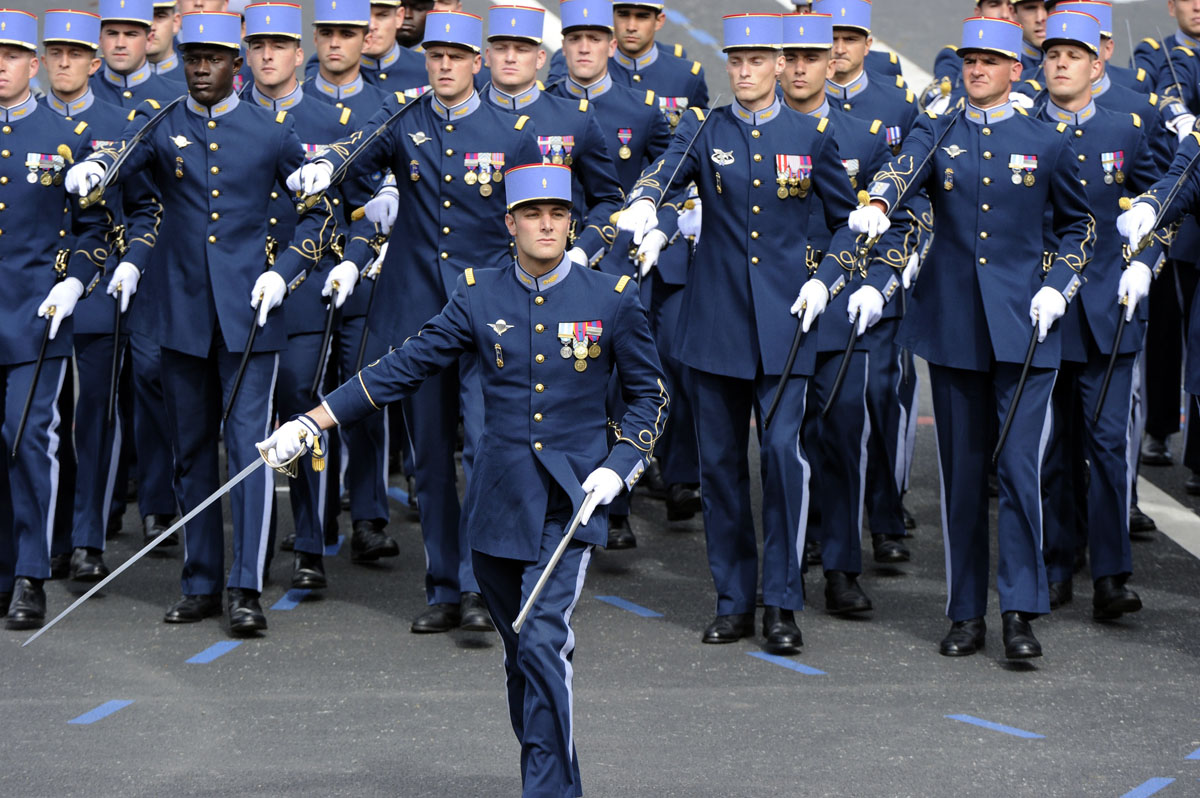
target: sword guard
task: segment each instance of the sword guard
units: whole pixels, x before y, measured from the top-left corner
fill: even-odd
[[[104,184],[100,183],[85,196],[80,198],[79,205],[83,210],[99,202],[104,192]]]

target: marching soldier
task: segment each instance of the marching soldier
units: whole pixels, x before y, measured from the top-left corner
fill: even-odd
[[[472,81],[480,66],[481,18],[460,12],[436,12],[428,15],[425,54],[432,91],[415,101],[418,105],[393,122],[350,168],[348,178],[391,168],[398,185],[383,187],[366,206],[366,217],[389,232],[398,218],[404,220],[404,244],[389,248],[374,290],[378,293],[367,325],[387,345],[397,345],[412,336],[446,304],[458,277],[470,264],[508,264],[511,239],[497,210],[504,166],[541,160],[532,122],[481,100]],[[454,452],[460,409],[465,432],[463,464],[467,485],[471,486],[474,450],[483,422],[477,366],[468,357],[459,370],[446,370],[403,401],[416,467],[414,473],[427,561],[425,586],[429,608],[412,622],[413,633],[443,632],[460,627],[474,632],[492,629],[471,565],[466,540],[467,509],[459,506]],[[357,137],[309,162],[291,184],[309,193],[325,189],[335,166],[344,162]],[[402,95],[391,97],[362,130],[368,136],[407,104]]]
[[[129,109],[137,107],[147,98],[164,104],[181,94],[180,86],[155,74],[147,60],[148,37],[154,18],[154,7],[151,0],[104,0],[100,7],[101,27],[100,49],[104,59],[104,66],[91,77],[92,88],[98,99]]]
[[[932,72],[934,80],[922,93],[922,107],[941,114],[962,96],[962,58],[956,45],[948,44],[939,49],[933,65]],[[1014,21],[1012,0],[981,0],[974,5],[974,16],[1002,19]]]
[[[357,201],[349,202],[337,196],[338,225],[345,233],[340,259],[324,258],[314,276],[295,290],[283,309],[288,331],[287,347],[281,353],[277,392],[280,416],[286,418],[310,406],[315,375],[324,373],[327,361],[351,374],[365,322],[366,305],[353,296],[361,267],[373,258],[369,245],[369,221],[351,222],[349,210],[362,204],[372,191],[362,180],[345,184],[357,191]],[[310,158],[355,129],[352,110],[310,100],[294,75],[301,57],[301,7],[293,4],[270,2],[247,5],[245,12],[245,36],[254,82],[242,99],[275,114],[286,110]],[[376,414],[342,431],[349,454],[346,471],[353,526],[351,560],[358,562],[398,555],[398,545],[381,531],[388,521],[386,486],[386,433],[383,414]],[[318,472],[307,468],[291,485],[289,493],[294,524],[292,588],[321,589],[327,584],[323,561],[325,524],[330,501],[337,501],[338,490],[330,490],[329,480],[337,481],[337,473],[327,468]],[[273,191],[269,208],[269,234],[274,241],[290,241],[294,233],[296,218],[291,199],[286,192]],[[330,312],[341,320],[332,352],[321,349]],[[371,340],[370,360],[387,351],[376,338]]]
[[[1150,94],[1155,88],[1148,72],[1142,67],[1121,67],[1111,61],[1115,52],[1115,42],[1113,38],[1113,13],[1111,0],[1073,0],[1069,2],[1058,2],[1053,6],[1053,11],[1076,11],[1089,14],[1099,20],[1101,32],[1100,59],[1103,63],[1105,72],[1113,82],[1123,87],[1135,90],[1143,94]]]
[[[1094,585],[1094,617],[1108,620],[1142,608],[1139,596],[1124,584],[1132,571],[1127,504],[1132,477],[1127,450],[1136,352],[1141,348],[1146,314],[1144,303],[1163,248],[1158,241],[1124,266],[1119,237],[1115,230],[1119,198],[1151,186],[1159,173],[1148,146],[1140,117],[1099,109],[1092,98],[1092,75],[1100,69],[1101,21],[1079,11],[1057,11],[1048,17],[1045,66],[1049,100],[1041,116],[1054,125],[1065,123],[1076,140],[1081,179],[1097,222],[1096,250],[1088,267],[1088,284],[1060,322],[1063,361],[1053,391],[1053,418],[1043,474],[1044,542],[1051,609],[1071,601],[1077,540],[1076,507],[1085,506],[1089,559]],[[1120,314],[1132,323],[1122,333],[1109,387],[1097,417],[1093,418],[1110,359]],[[1088,484],[1072,484],[1079,463],[1090,463]],[[1086,493],[1086,503],[1076,500]]]
[[[1028,621],[1049,611],[1046,572],[1039,544],[1042,539],[1040,473],[1051,391],[1060,357],[1060,339],[1053,327],[1083,283],[1081,272],[1091,257],[1096,222],[1088,211],[1068,124],[1050,127],[1015,108],[1009,98],[1012,81],[1020,74],[1021,27],[1005,20],[971,18],[963,22],[964,83],[969,101],[962,110],[943,116],[923,116],[898,155],[876,175],[869,189],[871,203],[853,212],[849,224],[855,232],[876,236],[889,227],[884,213],[912,183],[927,188],[936,222],[932,245],[896,340],[929,363],[942,477],[943,516],[951,628],[939,647],[944,656],[970,655],[983,646],[988,583],[987,453],[992,443],[991,413],[1012,418],[1010,438],[999,454],[997,471],[1000,491],[998,581],[1006,658],[1035,658],[1043,653]],[[1044,269],[1042,229],[1020,221],[1040,215],[1049,206],[1054,207],[1053,226],[1059,249]],[[1021,401],[1012,408],[1031,332],[1038,342]]]
[[[304,150],[286,110],[273,114],[239,100],[232,86],[240,66],[241,20],[236,13],[190,13],[182,16],[182,50],[190,94],[168,110],[136,146],[125,151],[116,179],[148,170],[164,203],[163,226],[140,289],[141,299],[129,324],[161,342],[164,395],[176,455],[180,505],[196,508],[219,485],[218,446],[223,407],[228,407],[223,433],[231,474],[240,471],[258,455],[252,445],[273,423],[272,396],[287,332],[281,314],[269,315],[302,282],[327,245],[332,226],[324,202],[303,218],[289,246],[263,256],[269,225],[265,209],[270,189],[302,164]],[[270,474],[240,483],[233,491],[233,564],[227,579],[230,631],[236,635],[265,630],[267,623],[259,602],[274,490]],[[181,598],[165,614],[167,623],[195,622],[221,613],[221,585],[225,576],[223,524],[219,505],[200,514],[186,529]],[[96,155],[72,168],[67,180],[69,189],[86,196],[114,164],[117,154],[113,148],[100,148]],[[126,141],[148,122],[140,110],[123,137]],[[253,150],[237,145],[255,141]]]
[[[83,302],[74,315],[74,354],[79,376],[77,400],[73,403],[74,441],[79,466],[76,475],[70,540],[61,542],[72,549],[68,575],[77,581],[94,582],[106,577],[109,571],[103,560],[106,529],[112,507],[122,440],[126,433],[119,412],[110,420],[106,413],[112,389],[113,346],[124,351],[129,337],[123,330],[119,339],[114,338],[113,306],[104,301]],[[70,121],[88,123],[89,147],[112,146],[121,136],[127,122],[125,110],[96,98],[87,80],[95,62],[100,35],[100,17],[87,12],[54,10],[44,15],[44,63],[49,74],[50,90],[42,102],[48,109]],[[111,263],[112,278],[105,284],[123,313],[127,310],[157,233],[163,211],[148,181],[142,175],[131,179],[127,198],[114,191],[106,200],[106,208],[118,218]],[[155,454],[147,451],[144,458],[150,462]]]
[[[309,96],[341,108],[350,108],[359,119],[369,119],[382,105],[387,94],[364,80],[361,67],[362,52],[371,16],[371,4],[366,0],[318,0],[314,12],[314,41],[318,63],[317,71],[306,81]]]
[[[175,47],[175,37],[180,32],[181,16],[177,6],[177,0],[156,0],[153,5],[153,19],[148,36],[146,55],[151,70],[155,75],[178,84],[179,93],[186,91],[186,85],[178,53]]]
[[[802,638],[793,613],[803,607],[801,563],[807,519],[810,464],[800,437],[807,385],[816,363],[816,334],[806,336],[790,375],[782,374],[798,316],[807,333],[830,300],[846,288],[853,259],[853,240],[844,223],[855,202],[829,123],[786,109],[776,95],[777,79],[783,68],[781,16],[769,14],[738,14],[723,18],[727,68],[735,102],[714,111],[706,121],[701,110],[689,108],[667,153],[644,172],[617,223],[639,241],[657,222],[657,205],[667,193],[695,181],[705,208],[705,224],[684,295],[676,355],[690,370],[699,441],[701,486],[709,563],[717,593],[716,617],[703,634],[704,643],[729,643],[753,635],[759,562],[749,492],[747,445],[751,411],[760,421],[763,493],[763,627],[767,652],[797,654]],[[822,202],[832,241],[814,277],[795,267],[795,251],[803,252],[813,196]],[[771,427],[763,429],[764,411],[776,391],[783,392]]]
[[[414,91],[428,85],[424,59],[421,54],[398,44],[399,23],[405,15],[405,6],[398,0],[377,0],[371,3],[371,21],[363,51],[361,71],[366,81],[384,90]]]
[[[0,266],[6,285],[1,313],[9,321],[0,335],[0,366],[4,398],[3,435],[4,453],[0,467],[0,504],[10,509],[0,519],[0,602],[6,609],[6,626],[11,629],[36,629],[45,623],[46,599],[43,583],[50,575],[50,544],[58,484],[58,449],[62,432],[57,407],[72,348],[72,316],[78,301],[99,282],[108,255],[106,237],[112,220],[99,205],[82,212],[62,188],[65,169],[90,150],[91,130],[85,121],[69,121],[37,103],[29,84],[38,71],[36,16],[20,11],[0,9],[0,26],[4,31],[0,52],[0,199],[6,244]],[[34,322],[44,317],[45,327]]]
[[[617,46],[612,58],[612,73],[615,80],[634,89],[655,91],[661,110],[674,130],[689,107],[706,108],[708,104],[707,86],[701,62],[672,57],[672,51],[656,44],[656,33],[665,23],[664,3],[644,2],[625,2],[621,0],[613,5]]]
[[[573,180],[566,165],[535,165],[510,168],[503,179],[509,213],[504,219],[517,244],[515,262],[501,269],[467,269],[458,278],[447,306],[401,346],[359,373],[307,414],[290,421],[258,445],[273,468],[296,459],[324,429],[365,418],[467,356],[477,361],[487,418],[487,433],[480,446],[469,501],[473,510],[468,529],[474,569],[503,639],[509,714],[520,746],[523,796],[579,796],[583,794],[574,740],[572,667],[575,637],[570,622],[594,548],[606,540],[604,507],[642,475],[667,414],[668,396],[642,306],[628,276],[619,278],[577,266],[566,254]],[[577,512],[581,522],[518,635],[512,624]],[[616,371],[630,407],[616,423],[617,439],[610,449],[605,398],[608,379]],[[558,349],[563,330],[568,341],[561,358]]]
[[[1023,30],[1020,60],[1022,68],[1021,78],[1026,81],[1044,82],[1042,63],[1044,59],[1042,44],[1046,35],[1046,22],[1049,10],[1055,4],[1055,0],[1013,0],[1013,19]]]

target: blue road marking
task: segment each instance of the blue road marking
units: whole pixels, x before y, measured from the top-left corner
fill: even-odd
[[[946,718],[974,725],[991,730],[1000,732],[1014,736],[1027,739],[1044,739],[1044,735],[1034,733],[1022,730],[1017,728],[996,723],[969,715],[961,714],[947,715]]]
[[[1173,778],[1160,778],[1162,777],[1148,780],[1132,790],[1124,794],[1121,798],[1145,798],[1158,792],[1175,781]]]
[[[229,652],[241,645],[243,641],[221,641],[213,645],[185,661],[189,664],[207,664]]]
[[[720,45],[715,38],[706,31],[694,25],[687,16],[674,9],[665,9],[664,14],[669,21],[684,28],[696,41],[711,47],[723,56]]]
[[[406,491],[396,486],[389,486],[387,489],[388,496],[398,502],[405,505],[409,504],[409,496]]]
[[[657,612],[649,609],[616,596],[596,596],[597,599],[645,618],[654,618],[663,617],[662,613]]]
[[[773,664],[807,675],[826,675],[826,672],[805,665],[789,658],[775,655],[768,654],[764,652],[747,652],[749,655]]]
[[[1200,749],[1197,750],[1188,755],[1185,759],[1190,760],[1200,760]]]
[[[108,716],[133,703],[133,700],[111,700],[69,721],[69,724],[85,725],[93,723]]]
[[[345,536],[339,534],[336,544],[329,544],[324,547],[324,552],[325,556],[335,556],[339,553],[341,545],[344,543]]]
[[[271,607],[271,610],[278,610],[285,611],[295,609],[312,590],[306,589],[291,589]]]

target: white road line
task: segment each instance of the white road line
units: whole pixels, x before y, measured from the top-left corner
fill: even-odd
[[[1154,519],[1160,531],[1195,557],[1200,558],[1200,520],[1194,512],[1177,501],[1145,478],[1138,478],[1138,504],[1141,509]]]

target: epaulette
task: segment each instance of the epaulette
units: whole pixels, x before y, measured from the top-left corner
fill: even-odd
[[[160,110],[161,106],[157,101],[151,98],[148,98],[143,101],[147,103],[155,110]]]
[[[340,124],[345,125],[347,124],[351,116],[352,112],[351,108],[345,107],[342,111],[340,118]]]
[[[688,109],[693,112],[700,121],[704,121],[704,111],[701,109],[693,106]]]
[[[537,88],[538,86],[539,91],[546,91],[546,86],[540,79],[536,81]]]
[[[464,273],[466,285],[470,286],[474,286],[476,281],[473,268],[467,268]]]
[[[943,49],[948,49],[957,54],[959,47],[952,44],[948,44],[943,47]]]
[[[1136,74],[1136,82],[1144,82],[1146,79],[1146,73],[1144,68],[1138,67]]]
[[[1194,138],[1197,142],[1199,145],[1200,143],[1200,132],[1193,131],[1189,135]]]
[[[1068,129],[1068,125],[1064,122],[1060,122],[1056,127],[1057,132],[1062,133]]]
[[[676,57],[682,58],[683,56],[684,49],[682,45],[677,43],[673,45],[673,52]]]
[[[88,126],[86,122],[81,121],[74,129],[75,135],[81,135]]]
[[[1149,44],[1153,50],[1160,50],[1160,44],[1156,39],[1152,38],[1144,38],[1141,43]]]
[[[1134,126],[1139,129],[1142,125],[1141,117],[1136,113],[1130,113],[1133,120]]]
[[[890,63],[894,65],[899,63],[897,54],[893,52],[889,52],[889,57]]]
[[[407,100],[406,96],[403,91],[398,91],[393,93],[398,103],[402,105],[406,104]]]
[[[898,75],[896,77],[896,84],[897,88],[904,88],[904,80],[902,76]]]
[[[627,285],[631,279],[630,275],[625,275],[620,278],[615,287],[614,290],[617,293],[622,293]]]
[[[655,94],[653,90],[647,90],[645,98],[645,104],[648,106],[653,106],[655,99]]]
[[[275,120],[277,124],[282,124],[285,120],[287,116],[287,111],[279,111],[276,116]]]
[[[1157,107],[1159,99],[1156,92],[1151,92],[1148,97],[1149,103],[1152,105]]]
[[[1028,112],[1022,107],[1019,105],[1014,105],[1014,110],[1018,113],[1023,116],[1029,116]]]
[[[1043,91],[1043,88],[1039,82],[1030,78],[1029,80],[1023,81],[1027,84],[1037,92]]]
[[[820,133],[824,133],[828,125],[828,117],[823,117],[818,124],[817,131]]]
[[[1194,52],[1189,48],[1183,45],[1178,45],[1173,48],[1175,50],[1180,50],[1190,57],[1194,57]]]
[[[872,122],[870,129],[870,133],[873,135],[877,135],[882,126],[882,121],[877,119]]]
[[[529,116],[525,115],[521,115],[517,120],[513,128],[517,130],[522,130],[525,125],[529,120]]]
[[[909,104],[913,104],[915,100],[915,93],[911,90],[906,90],[906,102]]]
[[[581,99],[579,102],[579,106],[578,110],[581,112],[587,112],[589,103],[587,99]]]
[[[934,119],[938,119],[938,114],[934,111],[930,109],[926,109],[924,112],[929,118]]]
[[[131,109],[127,115],[127,121],[133,121],[137,113],[137,109]]]
[[[695,60],[691,68],[691,73],[694,75],[698,75],[702,67],[701,62]]]

